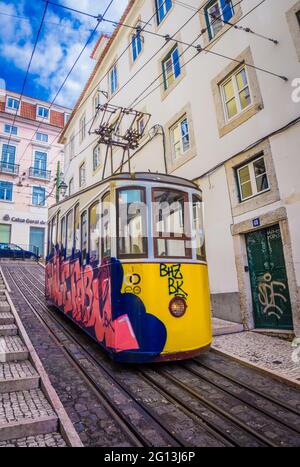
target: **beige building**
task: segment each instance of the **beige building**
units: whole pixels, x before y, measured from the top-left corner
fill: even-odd
[[[101,36],[92,55],[96,62],[94,70],[80,97],[60,140],[65,143],[65,180],[71,193],[97,181],[102,177],[105,148],[97,145],[97,136],[92,132],[102,118],[99,114],[91,127],[97,104],[109,103],[151,113],[151,119],[140,150],[131,154],[132,171],[164,171],[196,181],[202,189],[205,207],[206,247],[209,270],[213,315],[242,324],[247,328],[274,329],[285,332],[292,330],[300,337],[300,164],[299,153],[300,131],[300,104],[295,98],[295,78],[300,78],[300,0],[275,0],[262,2],[251,0],[187,0],[183,2],[167,0],[131,0],[120,22],[137,28],[118,26],[111,37]],[[114,153],[115,168],[121,161],[121,153],[116,149]]]

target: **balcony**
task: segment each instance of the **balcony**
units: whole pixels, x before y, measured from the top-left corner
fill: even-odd
[[[51,171],[47,170],[39,169],[41,168],[30,167],[29,170],[29,177],[32,178],[48,181],[50,181],[51,175]]]
[[[3,173],[11,175],[16,176],[19,174],[19,165],[6,162],[2,161],[0,161],[0,172]]]

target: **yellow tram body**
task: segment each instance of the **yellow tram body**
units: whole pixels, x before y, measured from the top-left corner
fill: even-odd
[[[124,278],[122,288],[123,293],[132,292],[137,287],[138,295],[148,309],[163,322],[168,330],[166,343],[159,359],[174,359],[198,353],[199,349],[204,349],[210,345],[212,337],[208,277],[208,273],[206,264],[152,263],[123,264],[124,270]],[[168,279],[172,279],[171,292],[177,293],[179,287],[187,296],[187,312],[180,319],[173,316],[169,313],[170,293]],[[141,277],[138,285],[134,285],[134,277]],[[168,268],[162,276],[161,264]]]
[[[201,190],[191,182],[177,177],[157,174],[140,173],[115,175],[64,199],[56,205],[50,208],[48,228],[48,254],[46,260],[46,298],[48,303],[58,308],[101,345],[115,361],[135,363],[182,359],[191,357],[208,348],[212,339],[208,274],[205,253]]]

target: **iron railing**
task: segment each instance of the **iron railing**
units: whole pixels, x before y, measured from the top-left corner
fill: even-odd
[[[3,161],[0,161],[0,172],[3,173],[14,175],[18,175],[19,173],[19,165]]]
[[[51,171],[47,170],[39,169],[41,168],[30,167],[29,170],[29,177],[41,179],[49,181],[51,177]]]

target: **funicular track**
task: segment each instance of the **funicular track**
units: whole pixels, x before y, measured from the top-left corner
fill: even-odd
[[[99,395],[100,402],[107,406],[109,412],[125,431],[132,444],[138,446],[156,445],[148,432],[145,437],[145,424],[134,421],[127,417],[122,405],[116,404],[116,400],[107,392],[107,386],[111,385],[121,393],[127,402],[136,408],[137,413],[160,433],[161,440],[157,439],[157,445],[182,446],[300,446],[300,411],[299,392],[272,379],[264,377],[256,372],[213,353],[185,362],[173,364],[162,364],[137,366],[119,365],[113,363],[95,343],[60,313],[45,304],[44,295],[43,271],[40,266],[20,265],[2,267],[9,282],[17,288],[34,315],[62,348],[88,382]]]

